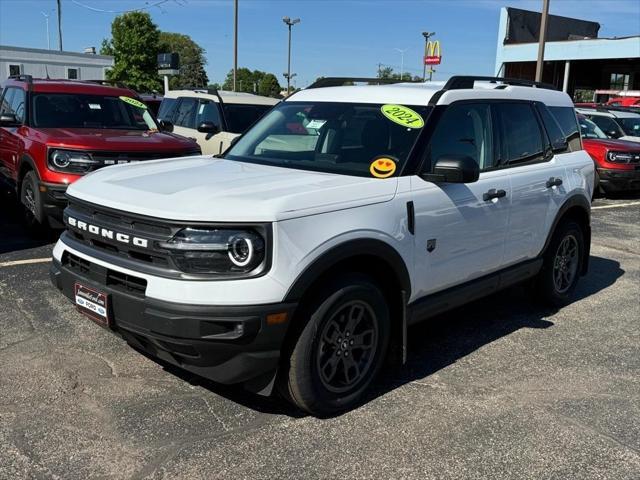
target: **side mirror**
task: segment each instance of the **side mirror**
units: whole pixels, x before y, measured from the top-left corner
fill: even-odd
[[[215,134],[219,132],[220,128],[212,122],[208,121],[207,121],[200,123],[197,128],[197,131],[203,133],[211,134]]]
[[[172,122],[165,120],[160,120],[159,123],[159,127],[161,131],[172,133],[174,128]]]
[[[432,169],[431,173],[420,175],[424,180],[436,183],[472,183],[478,180],[480,171],[478,163],[470,157],[459,155],[444,155],[438,159]]]
[[[621,137],[622,136],[619,131],[615,130],[611,130],[611,131],[606,132],[607,136],[611,137],[609,138],[617,139]]]
[[[5,127],[13,127],[20,126],[21,124],[17,119],[16,115],[12,113],[3,113],[0,117],[0,126]]]

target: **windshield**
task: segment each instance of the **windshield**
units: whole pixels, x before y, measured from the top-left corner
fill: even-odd
[[[618,123],[619,123],[626,135],[640,137],[640,116],[636,117],[622,118],[617,118]]]
[[[388,177],[400,172],[423,126],[429,110],[427,106],[410,106],[319,102],[315,103],[301,102],[283,102],[267,114],[234,145],[225,157],[233,160],[332,173],[360,176]],[[375,170],[376,162],[380,162],[379,168]]]
[[[591,139],[607,139],[609,138],[595,123],[588,119],[584,117],[579,117],[579,121],[582,138]]]
[[[35,93],[33,103],[33,126],[41,128],[82,128],[105,129],[142,130],[158,130],[157,126],[146,106],[136,99],[124,96],[112,96],[46,93]]]

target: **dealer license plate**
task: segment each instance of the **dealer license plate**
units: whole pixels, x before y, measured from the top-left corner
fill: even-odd
[[[75,302],[78,310],[100,325],[106,327],[110,327],[110,314],[108,302],[108,295],[104,293],[85,286],[79,283],[75,283]]]

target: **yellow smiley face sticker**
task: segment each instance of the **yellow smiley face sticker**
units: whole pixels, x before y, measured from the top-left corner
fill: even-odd
[[[396,164],[394,160],[390,158],[385,157],[381,157],[374,160],[370,165],[370,171],[371,175],[377,178],[387,178],[391,176],[395,173],[396,169]]]

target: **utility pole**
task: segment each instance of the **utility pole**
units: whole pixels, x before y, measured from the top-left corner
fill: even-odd
[[[291,78],[297,74],[291,74],[291,44],[292,26],[300,22],[300,18],[292,19],[286,15],[282,20],[288,27],[288,56],[287,73],[284,75],[287,80],[287,96],[290,92],[290,88]]]
[[[50,37],[49,24],[49,20],[50,14],[46,14],[46,13],[42,11],[41,13],[44,17],[46,22],[46,26],[47,44],[47,49],[49,50],[51,49],[50,44]]]
[[[238,56],[238,0],[234,0],[234,57],[233,80],[233,91],[236,91],[237,74],[238,62],[237,60]]]
[[[58,35],[59,51],[63,51],[62,29],[62,19],[61,4],[61,0],[57,0],[57,9],[58,31]]]
[[[425,47],[423,61],[423,82],[426,81],[426,67],[425,58],[428,54],[428,48],[429,38],[435,35],[435,32],[425,32],[421,32],[425,39]]]
[[[549,0],[543,0],[543,11],[542,11],[540,28],[538,54],[536,68],[536,72],[535,81],[541,82],[542,80],[544,63],[544,55],[548,20],[549,4]]]
[[[409,50],[408,48],[403,50],[398,48],[395,48],[396,51],[400,52],[401,56],[401,69],[400,78],[401,82],[403,80],[404,66],[404,54]]]

